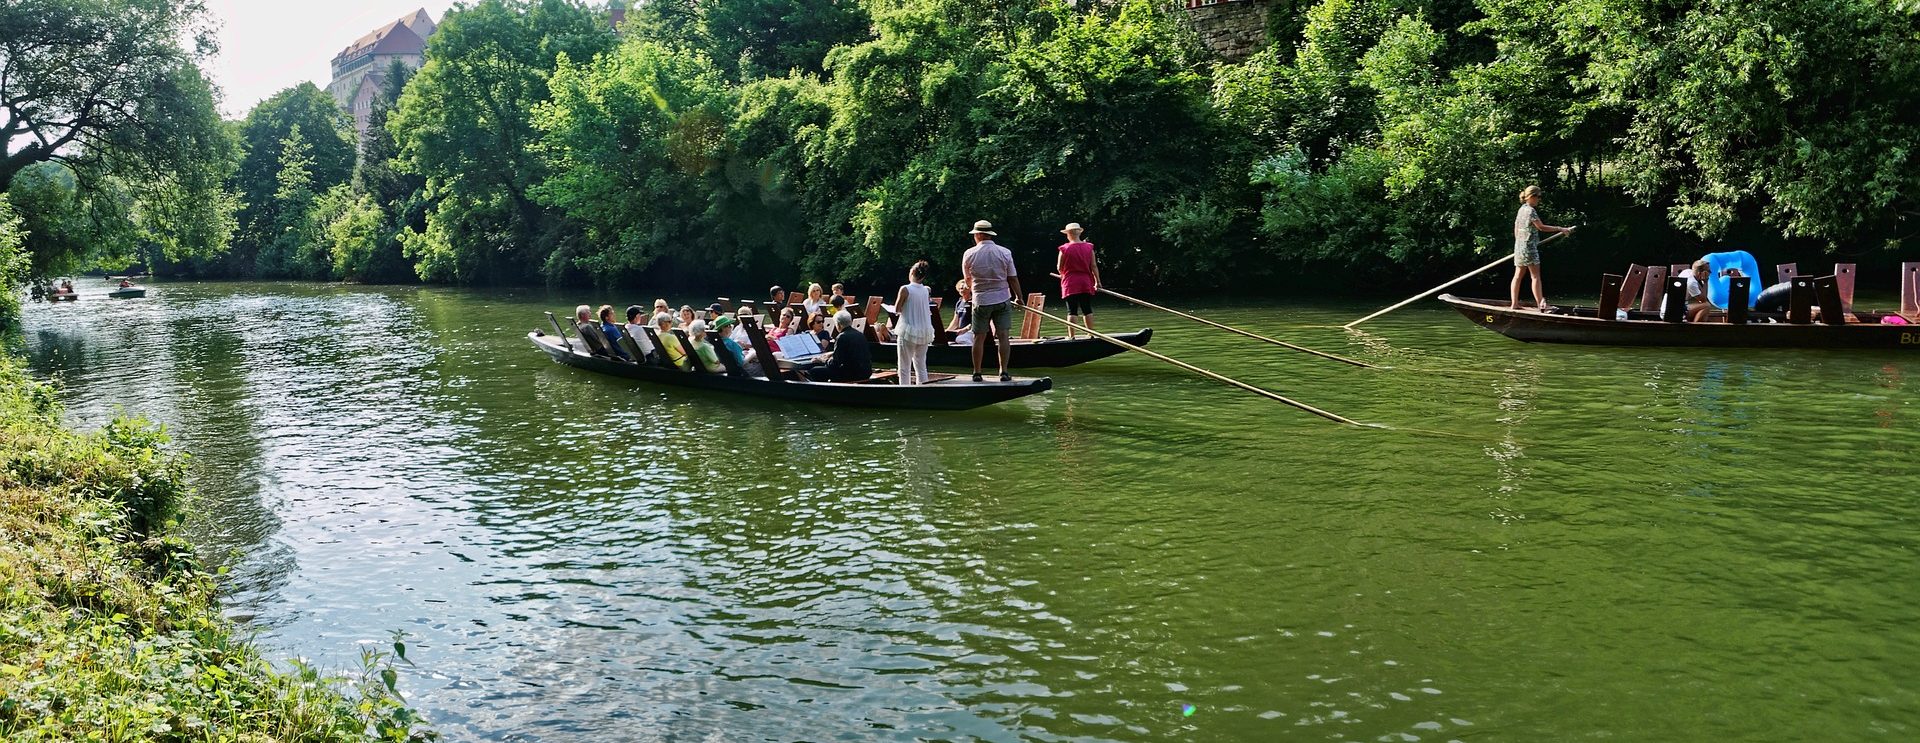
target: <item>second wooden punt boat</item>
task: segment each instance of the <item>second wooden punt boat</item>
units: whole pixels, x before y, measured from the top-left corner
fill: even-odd
[[[898,385],[884,378],[865,383],[836,383],[682,371],[677,369],[593,355],[585,350],[585,344],[577,339],[562,339],[535,331],[528,334],[530,342],[558,363],[603,374],[656,383],[790,400],[862,407],[937,410],[967,410],[1044,392],[1051,388],[1050,378],[1016,378],[1010,382],[988,381],[976,383],[959,377],[950,377],[919,385]]]
[[[144,287],[126,287],[122,288],[117,288],[109,292],[107,296],[114,299],[135,298],[140,298],[145,296],[146,290]]]
[[[1860,322],[1837,324],[1780,322],[1778,317],[1758,316],[1743,324],[1719,322],[1680,323],[1661,320],[1651,313],[1632,312],[1626,320],[1599,318],[1597,308],[1555,305],[1552,313],[1526,309],[1510,309],[1505,301],[1464,298],[1443,294],[1439,298],[1476,324],[1513,339],[1528,342],[1630,346],[1826,348],[1920,350],[1920,326]]]
[[[1072,366],[1113,356],[1126,351],[1120,346],[1090,337],[1069,339],[1062,336],[1033,339],[1014,339],[1010,346],[1009,369],[1056,368]],[[928,364],[935,367],[971,368],[971,344],[936,344],[929,347]],[[1115,338],[1130,344],[1144,347],[1150,342],[1153,332],[1151,328],[1144,328],[1136,332],[1110,334]],[[895,343],[883,342],[876,345],[876,362],[891,362],[897,353]],[[990,369],[997,368],[997,348],[989,344],[983,365]]]

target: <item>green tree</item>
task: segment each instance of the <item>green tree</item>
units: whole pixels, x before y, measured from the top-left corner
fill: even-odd
[[[422,278],[462,282],[507,282],[531,278],[553,253],[575,238],[571,226],[533,197],[532,189],[546,178],[546,165],[539,156],[531,112],[548,99],[547,80],[563,57],[586,61],[612,48],[616,40],[599,10],[567,0],[485,0],[449,12],[429,42],[426,63],[406,89],[388,122],[408,171],[424,176],[429,204],[423,232],[407,232],[402,239]]]
[[[534,190],[542,202],[561,208],[587,231],[578,254],[559,251],[549,256],[548,276],[569,268],[582,269],[602,283],[631,277],[661,257],[687,257],[714,268],[742,265],[745,256],[719,252],[724,242],[706,216],[709,177],[715,172],[726,138],[730,95],[718,71],[702,57],[637,37],[588,65],[562,65],[551,80],[552,100],[539,108],[534,119],[544,134],[543,144],[551,153],[552,175]],[[571,266],[552,264],[570,260]]]
[[[28,256],[25,251],[22,223],[6,193],[0,193],[0,334],[10,338],[19,330],[20,308],[20,285],[28,276]]]
[[[391,244],[393,237],[386,215],[368,195],[343,185],[330,189],[316,200],[312,212],[312,223],[320,230],[319,239],[329,261],[326,267],[334,278],[351,281],[365,281],[375,266],[379,251]]]
[[[256,270],[259,275],[271,277],[326,278],[332,263],[315,222],[316,183],[312,173],[314,160],[301,128],[296,124],[276,149],[281,155],[275,172],[276,189],[259,215],[272,239],[258,252]]]
[[[634,12],[629,34],[704,53],[734,80],[783,75],[790,71],[822,74],[826,55],[833,48],[869,39],[870,18],[858,0],[729,0],[725,2],[692,3],[687,0],[668,0],[643,3]]]
[[[360,155],[353,179],[353,187],[358,193],[365,194],[385,215],[381,234],[367,255],[350,260],[351,270],[335,273],[361,281],[390,283],[417,280],[412,265],[405,260],[400,240],[403,232],[425,230],[424,179],[400,168],[398,144],[387,125],[393,110],[414,75],[414,69],[396,60],[387,70],[370,112],[368,130],[361,141]]]
[[[303,162],[308,196],[348,181],[354,170],[355,150],[349,120],[331,96],[309,82],[280,91],[253,108],[239,128],[245,152],[233,177],[232,189],[245,204],[238,214],[239,230],[235,240],[234,255],[228,265],[243,272],[273,268],[269,275],[283,275],[292,268],[285,260],[288,254],[267,255],[284,237],[282,230],[287,220],[286,205],[278,196],[287,182],[283,170],[289,160],[284,148],[288,141],[298,141],[306,151],[291,159]]]
[[[120,263],[132,259],[135,247],[153,246],[167,256],[209,255],[224,249],[232,229],[234,200],[223,188],[235,154],[232,140],[217,118],[213,89],[197,65],[214,50],[201,2],[174,0],[14,0],[0,5],[0,156],[0,189],[31,168],[40,175],[24,188],[39,190],[34,205],[15,203],[26,219],[73,224],[75,214],[86,214],[91,225],[86,231],[54,230],[34,243],[35,262],[42,267],[82,267],[97,259]],[[61,198],[46,190],[49,177],[63,181]],[[34,214],[41,202],[65,209],[57,214]]]

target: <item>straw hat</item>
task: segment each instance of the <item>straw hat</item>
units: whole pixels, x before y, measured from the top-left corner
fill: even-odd
[[[993,231],[993,226],[991,222],[986,220],[980,220],[975,222],[972,231],[968,234],[986,234],[992,236],[997,236],[997,233]]]
[[[1076,234],[1083,233],[1084,231],[1081,225],[1076,222],[1069,223],[1060,231],[1065,234]]]

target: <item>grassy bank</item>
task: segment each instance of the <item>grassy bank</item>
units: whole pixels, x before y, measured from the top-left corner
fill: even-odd
[[[163,432],[141,419],[121,419],[93,433],[77,433],[61,427],[57,403],[48,387],[29,378],[13,359],[0,355],[0,736],[8,740],[95,741],[334,741],[427,739],[395,690],[391,655],[369,653],[357,675],[331,678],[298,663],[289,672],[276,669],[219,613],[213,577],[196,566],[188,546],[166,533],[185,498],[184,457],[169,450]]]

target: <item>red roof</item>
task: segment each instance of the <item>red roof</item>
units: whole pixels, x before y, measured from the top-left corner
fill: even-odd
[[[396,20],[360,38],[337,55],[333,61],[336,65],[368,55],[415,55],[424,53],[427,36],[431,35],[436,25],[423,7],[414,13]]]

